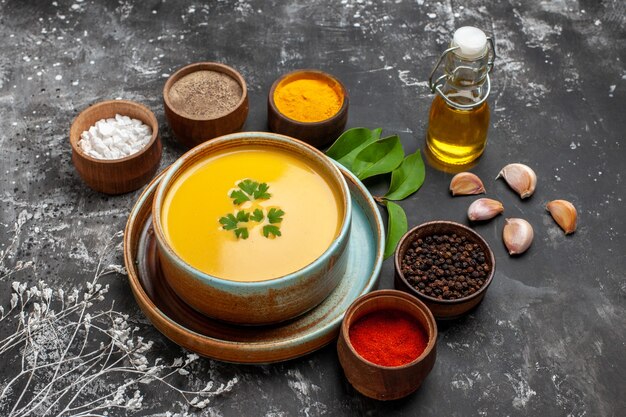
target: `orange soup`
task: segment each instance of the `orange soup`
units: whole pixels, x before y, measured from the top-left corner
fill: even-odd
[[[227,150],[216,153],[196,163],[176,178],[166,195],[162,210],[162,224],[167,241],[176,253],[191,266],[212,276],[235,281],[260,281],[281,277],[303,268],[323,254],[339,233],[344,213],[340,195],[325,176],[320,174],[312,164],[288,151],[259,146]]]

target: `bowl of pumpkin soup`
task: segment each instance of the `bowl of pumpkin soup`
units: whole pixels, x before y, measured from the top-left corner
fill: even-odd
[[[311,146],[290,137],[265,132],[242,132],[221,137],[197,146],[185,154],[170,167],[156,190],[152,211],[160,263],[166,280],[179,297],[196,310],[210,317],[233,323],[252,325],[277,323],[299,316],[316,306],[328,296],[344,276],[347,263],[351,216],[351,199],[345,179],[331,160]]]

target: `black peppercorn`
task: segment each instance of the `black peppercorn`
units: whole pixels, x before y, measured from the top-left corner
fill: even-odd
[[[479,290],[484,284],[491,268],[486,262],[486,256],[480,245],[464,236],[441,234],[418,239],[411,243],[401,262],[401,270],[408,282],[419,292],[440,299],[456,299],[468,296]]]

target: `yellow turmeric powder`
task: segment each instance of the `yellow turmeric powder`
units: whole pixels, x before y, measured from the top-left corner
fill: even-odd
[[[278,111],[288,118],[301,122],[319,122],[330,118],[336,114],[340,109],[343,103],[344,97],[338,85],[332,85],[333,81],[314,74],[307,74],[306,78],[288,78],[279,84],[275,89],[273,99]]]

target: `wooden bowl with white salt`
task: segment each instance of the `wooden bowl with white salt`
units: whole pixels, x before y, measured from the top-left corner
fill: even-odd
[[[72,149],[72,161],[79,175],[89,187],[99,192],[112,195],[121,194],[136,190],[144,185],[156,174],[161,158],[162,148],[157,119],[152,111],[140,103],[124,100],[111,100],[97,103],[83,110],[74,120],[70,129],[70,142]]]

